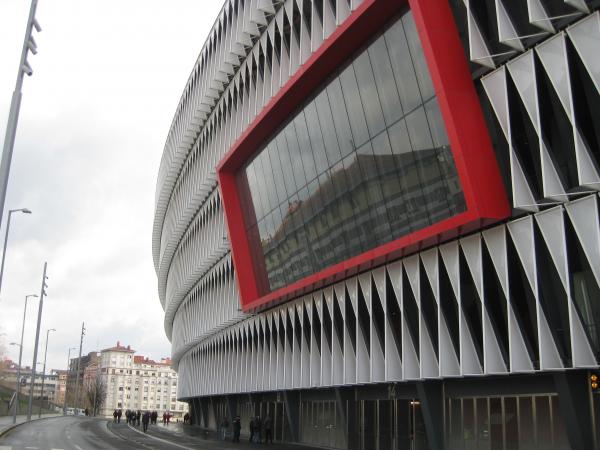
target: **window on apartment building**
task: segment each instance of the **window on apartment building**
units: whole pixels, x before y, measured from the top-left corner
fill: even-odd
[[[121,391],[123,391],[123,386],[119,386],[118,390]]]

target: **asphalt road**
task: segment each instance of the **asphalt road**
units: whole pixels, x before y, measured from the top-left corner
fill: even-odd
[[[150,426],[147,434],[142,433],[138,427],[129,427],[123,420],[119,425],[105,419],[69,416],[61,416],[24,423],[9,431],[0,438],[0,450],[104,450],[108,449],[125,450],[179,450],[183,449],[194,450],[236,450],[253,449],[257,446],[249,443],[245,436],[240,443],[217,441],[214,432],[208,433],[196,427],[176,423],[166,426],[159,424]],[[285,444],[277,443],[272,447],[278,450],[314,450],[316,449],[293,444]]]
[[[182,446],[169,444],[163,441],[159,441],[129,428],[123,424],[111,426],[111,430],[107,429],[107,420],[82,417],[66,416],[40,420],[18,426],[0,439],[0,450],[60,450],[133,449],[151,449],[180,450]]]

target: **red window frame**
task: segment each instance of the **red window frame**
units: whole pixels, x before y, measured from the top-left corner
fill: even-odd
[[[260,310],[389,261],[460,235],[510,216],[510,207],[477,95],[449,4],[442,0],[364,0],[360,7],[333,33],[262,110],[219,163],[217,171],[226,218],[242,309],[247,312]],[[466,211],[346,260],[264,295],[260,294],[264,281],[252,258],[252,245],[246,230],[241,196],[236,181],[236,174],[261,146],[323,81],[393,17],[408,4],[412,11],[447,131],[453,156],[465,199]]]

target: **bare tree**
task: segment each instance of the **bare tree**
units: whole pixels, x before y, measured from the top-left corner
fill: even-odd
[[[85,386],[86,397],[86,401],[87,405],[91,408],[91,413],[94,417],[97,415],[104,403],[106,399],[107,389],[106,383],[97,375],[90,383]]]

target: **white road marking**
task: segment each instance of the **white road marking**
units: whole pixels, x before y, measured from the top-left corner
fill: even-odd
[[[0,450],[12,450],[12,446],[0,446]]]
[[[157,437],[143,432],[132,427],[128,425],[129,428],[134,431],[143,435],[159,441],[163,442],[172,446],[173,446],[188,450],[192,450],[188,447],[186,447]]]
[[[82,448],[77,445],[74,445],[74,447],[78,450],[84,450]]]

